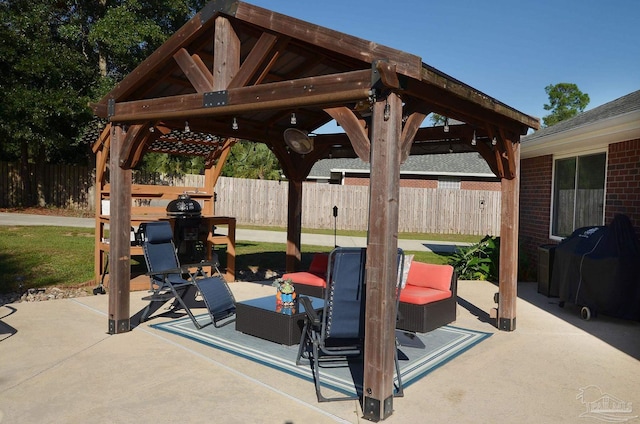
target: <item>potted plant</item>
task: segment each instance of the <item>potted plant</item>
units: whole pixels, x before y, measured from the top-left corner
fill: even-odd
[[[296,298],[295,288],[291,279],[285,279],[279,278],[274,281],[272,285],[277,288],[276,299],[278,304],[284,306],[293,306]]]

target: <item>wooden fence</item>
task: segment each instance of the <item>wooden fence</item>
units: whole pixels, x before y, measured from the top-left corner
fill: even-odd
[[[492,191],[439,189],[401,188],[399,206],[399,232],[421,232],[449,234],[499,235],[500,225],[500,192]],[[287,182],[238,179],[221,177],[216,187],[217,196],[216,214],[236,216],[238,223],[258,225],[286,226]],[[302,215],[302,225],[306,228],[333,228],[363,230],[367,230],[369,201],[368,186],[345,186],[328,184],[304,183],[303,188]],[[338,216],[334,223],[333,206],[338,206]]]
[[[87,166],[67,165],[42,165],[28,164],[26,172],[27,181],[23,180],[19,164],[0,162],[0,207],[19,207],[28,205],[49,206],[64,208],[89,209],[93,208],[93,188],[95,179],[91,170]]]
[[[399,205],[399,231],[448,234],[499,235],[500,227],[500,191],[440,189],[400,188]],[[221,177],[216,187],[217,199],[215,206],[216,215],[235,216],[239,225],[286,226],[288,185],[286,181],[251,180]],[[368,223],[369,191],[367,186],[346,186],[317,183],[304,183],[303,188],[302,216],[304,228],[344,229],[366,230]],[[41,171],[46,180],[34,185],[39,188],[36,194],[40,204],[61,207],[71,207],[92,210],[94,203],[93,173],[85,167],[72,167],[61,165],[48,165]],[[13,207],[21,205],[15,201],[22,196],[17,166],[0,163],[0,207]],[[164,176],[143,174],[134,172],[134,183],[204,187],[204,176],[188,175],[175,179]],[[333,219],[333,206],[338,207],[338,217]]]

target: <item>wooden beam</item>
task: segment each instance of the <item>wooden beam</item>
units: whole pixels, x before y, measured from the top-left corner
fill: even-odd
[[[419,129],[427,114],[418,112],[414,112],[408,117],[406,122],[402,130],[400,146],[400,150],[401,158],[400,156],[401,163],[404,163],[408,157],[410,153],[411,146]]]
[[[195,90],[200,93],[213,91],[213,75],[208,71],[199,57],[194,55],[193,57],[189,54],[185,48],[181,48],[175,53],[173,57]]]
[[[144,138],[149,135],[148,124],[136,124],[130,126],[127,130],[123,141],[121,144],[119,155],[120,161],[118,165],[124,168],[131,168],[134,155],[140,144],[143,143]]]
[[[486,121],[490,121],[492,117],[500,116],[511,121],[511,126],[519,126],[523,136],[529,128],[539,129],[540,125],[539,119],[522,113],[487,95],[427,65],[423,66],[420,80],[424,83],[446,90],[447,95],[442,98],[446,103],[456,98],[460,105],[466,104],[465,109],[469,109],[473,108],[477,117],[481,117]],[[504,126],[508,126],[507,122]]]
[[[263,32],[261,36],[243,62],[238,71],[229,85],[228,88],[234,88],[246,86],[249,82],[256,74],[276,43],[277,39],[275,35],[265,32]]]
[[[369,138],[366,130],[365,129],[365,123],[363,120],[359,120],[351,110],[345,107],[337,107],[335,108],[327,108],[323,110],[332,117],[345,131],[355,152],[361,160],[367,163],[370,161],[370,151],[371,147]]]
[[[200,93],[116,103],[114,116],[109,119],[113,122],[135,122],[231,115],[266,110],[294,108],[313,105],[322,106],[336,105],[354,101],[368,99],[371,94],[370,84],[371,76],[370,70],[365,70],[273,83],[229,89],[224,106],[205,107],[205,96]]]
[[[399,89],[401,88],[401,85],[398,76],[396,72],[396,64],[390,62],[386,60],[379,60],[374,62],[374,72],[377,72],[383,85],[388,88]]]
[[[289,36],[293,39],[297,39],[315,46],[320,49],[326,49],[363,62],[371,64],[379,58],[385,58],[391,62],[397,63],[397,72],[414,78],[420,78],[422,61],[420,57],[375,43],[316,25],[246,3],[240,1],[234,13],[235,17],[266,29]]]
[[[225,140],[222,147],[214,151],[214,153],[205,159],[205,168],[210,168],[214,166],[214,161],[218,160],[215,164],[215,171],[213,177],[213,185],[215,186],[218,180],[228,156],[231,148],[238,140],[230,137]]]
[[[127,97],[140,86],[141,83],[148,77],[150,73],[154,72],[163,66],[173,55],[177,51],[188,44],[200,35],[200,31],[204,28],[209,26],[207,19],[203,19],[202,13],[198,13],[176,32],[156,50],[142,62],[125,78],[98,103],[101,104],[100,110],[106,109],[106,105],[109,99],[113,98],[117,101]],[[96,107],[93,112],[100,116],[104,116],[97,113]]]
[[[269,76],[273,77],[273,74],[270,73],[273,67],[279,58],[283,53],[288,45],[290,38],[288,37],[279,37],[278,41],[275,47],[273,47],[273,53],[268,61],[265,65],[260,73],[256,78],[254,82],[254,85],[262,84],[265,79]]]
[[[365,418],[374,421],[387,418],[393,411],[394,364],[395,344],[397,260],[400,169],[400,152],[399,148],[402,126],[402,102],[399,96],[393,93],[384,101],[374,102],[372,120],[370,198],[369,211],[369,232],[367,244],[366,273],[365,343],[364,362],[364,393],[363,410]]]
[[[501,214],[500,245],[499,278],[498,321],[497,325],[499,329],[506,331],[514,331],[516,327],[517,274],[518,270],[518,242],[519,208],[520,162],[520,144],[516,142],[513,146],[514,159],[516,164],[516,173],[513,179],[502,178],[501,183],[501,201],[502,205]]]
[[[486,123],[499,127],[505,127],[514,132],[526,134],[529,127],[515,118],[520,117],[528,124],[534,125],[534,122],[540,123],[534,118],[516,112],[513,119],[497,112],[490,106],[495,104],[491,102],[481,102],[477,103],[470,99],[451,92],[449,85],[451,81],[444,79],[438,81],[439,85],[432,85],[409,79],[408,78],[405,93],[424,102],[429,110],[434,111],[444,116],[458,120],[477,127],[484,127]],[[458,86],[454,85],[463,93],[463,86],[472,91],[473,89],[464,85]]]
[[[499,139],[504,147],[505,160],[507,163],[507,178],[513,178],[516,174],[516,169],[517,165],[515,157],[514,147],[514,143],[517,143],[519,140],[519,136],[517,141],[510,138],[507,133],[504,129],[500,128],[499,131],[500,136]]]
[[[139,137],[134,150],[129,154],[131,155],[128,159],[130,169],[131,168],[136,168],[142,160],[147,150],[147,148],[150,144],[161,136],[160,132],[155,132],[155,130],[152,132],[148,130],[145,134],[144,130],[142,137]],[[148,126],[144,126],[148,128]]]
[[[97,140],[93,143],[92,148],[93,153],[97,153],[98,151],[99,150],[103,148],[103,146],[107,144],[110,137],[111,129],[111,125],[112,124],[108,123],[107,124],[102,130]]]
[[[101,140],[101,148],[96,151],[96,154],[101,153],[96,159],[96,177],[97,181],[104,182],[104,176],[106,171],[107,163],[109,156],[110,145],[111,139],[111,123],[108,123],[102,133],[99,140]],[[96,195],[96,198],[99,199],[99,196]]]
[[[300,248],[301,244],[302,218],[302,197],[303,185],[302,180],[288,180],[288,205],[286,259],[286,272],[292,272],[296,271],[301,259],[301,253]]]
[[[213,91],[226,90],[240,67],[240,41],[229,19],[223,16],[218,16],[215,20],[214,51],[214,57],[213,72],[214,76],[213,87]]]
[[[125,135],[121,126],[117,125],[112,127],[111,137],[110,172],[110,230],[109,291],[108,330],[109,334],[116,334],[130,331],[130,239],[131,195],[132,171],[120,167],[120,154]]]

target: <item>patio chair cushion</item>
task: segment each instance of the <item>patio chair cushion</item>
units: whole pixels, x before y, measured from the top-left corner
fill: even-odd
[[[451,265],[445,265],[431,264],[414,261],[410,266],[409,273],[407,280],[407,286],[413,286],[429,288],[448,292],[449,296],[451,293],[451,281],[454,270]]]
[[[328,263],[328,254],[324,253],[315,253],[309,267],[308,271],[303,271],[283,274],[282,279],[291,279],[293,283],[325,288],[326,286],[326,275]]]
[[[282,276],[283,279],[291,279],[294,284],[299,284],[325,288],[326,284],[324,275],[319,275],[314,273],[302,271],[301,272],[289,273]]]
[[[315,253],[312,260],[311,264],[310,264],[308,272],[320,275],[326,275],[329,255],[324,253]]]
[[[451,291],[448,290],[444,291],[426,287],[420,287],[407,285],[401,292],[399,301],[418,305],[422,305],[451,297]]]
[[[407,331],[412,331],[424,333],[452,322],[456,320],[457,290],[457,276],[452,266],[448,265],[429,264],[413,261],[410,266],[409,274],[407,278],[407,283],[400,293],[399,314],[397,328]]]

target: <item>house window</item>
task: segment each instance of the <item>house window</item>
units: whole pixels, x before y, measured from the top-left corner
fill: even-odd
[[[587,226],[598,226],[604,224],[604,196],[606,165],[606,153],[594,154],[557,159],[554,163],[552,236],[563,237],[569,236],[575,229]]]
[[[438,189],[460,189],[460,180],[456,178],[450,178],[442,177],[438,179]]]

